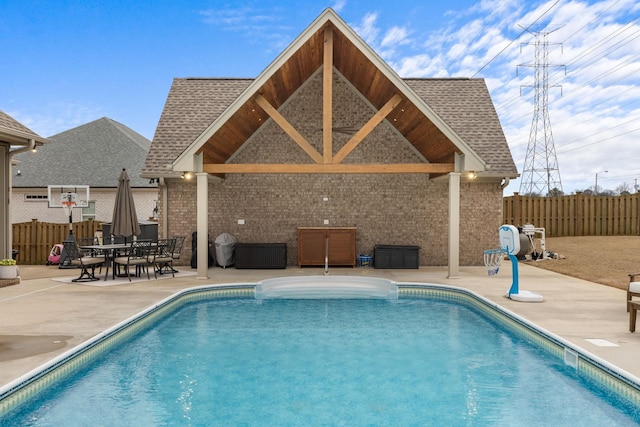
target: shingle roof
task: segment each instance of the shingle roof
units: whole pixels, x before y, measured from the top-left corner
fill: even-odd
[[[487,164],[490,168],[484,175],[507,176],[512,177],[517,176],[517,169],[514,163],[487,88],[483,79],[453,79],[403,79],[415,93],[440,116]],[[178,176],[171,172],[168,165],[188,147],[251,83],[253,79],[177,78],[173,83],[166,102],[142,173],[144,177],[169,176]]]
[[[170,164],[226,109],[254,79],[202,78],[176,78],[173,82],[159,121],[149,153],[142,172],[143,176],[150,178],[161,176],[166,177],[180,175],[171,171]]]
[[[50,137],[50,143],[39,148],[37,153],[24,152],[15,156],[19,163],[13,170],[20,169],[20,175],[13,174],[13,187],[45,187],[49,185],[88,185],[92,187],[105,188],[117,187],[119,174],[124,167],[128,171],[132,187],[156,187],[147,179],[141,178],[140,173],[151,143],[146,138],[127,127],[109,118],[102,118]]]
[[[493,175],[514,177],[517,170],[484,79],[466,79],[460,78],[438,79],[414,79],[408,78],[403,80],[472,148],[490,167],[484,175]]]

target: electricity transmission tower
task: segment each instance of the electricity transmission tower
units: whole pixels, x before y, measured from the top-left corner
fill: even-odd
[[[549,48],[548,35],[552,32],[530,32],[536,37],[536,41],[532,43],[535,47],[535,59],[533,64],[518,65],[535,68],[534,91],[534,110],[528,144],[520,186],[520,193],[524,195],[538,194],[543,196],[557,194],[562,191],[562,187],[548,110],[549,70],[550,66],[559,67],[563,66],[550,65],[548,59]]]

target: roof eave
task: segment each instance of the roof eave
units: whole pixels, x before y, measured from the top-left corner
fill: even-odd
[[[9,128],[4,126],[0,126],[0,141],[8,143],[15,146],[29,146],[33,140],[37,145],[42,145],[50,142],[49,140],[38,135],[33,133],[26,132],[16,129]]]

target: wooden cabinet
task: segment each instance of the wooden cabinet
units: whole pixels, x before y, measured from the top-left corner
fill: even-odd
[[[327,241],[328,243],[328,264],[332,266],[355,266],[356,262],[356,256],[355,239],[356,227],[350,227],[332,228],[322,227],[300,227],[298,230],[298,264],[301,266],[325,266],[325,256]]]

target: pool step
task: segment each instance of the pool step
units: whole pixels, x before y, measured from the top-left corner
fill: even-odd
[[[309,299],[328,298],[361,299],[368,298],[398,300],[397,283],[383,278],[343,276],[330,276],[284,277],[264,280],[256,284],[256,299],[272,299],[276,298],[291,299]]]

